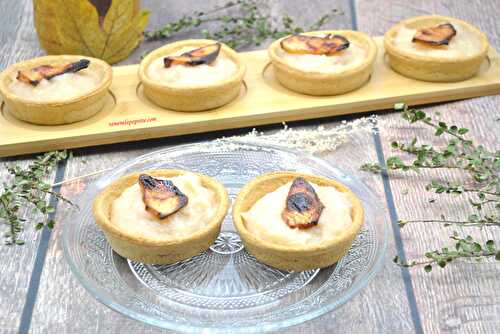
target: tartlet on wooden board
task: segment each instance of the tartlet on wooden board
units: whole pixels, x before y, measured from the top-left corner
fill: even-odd
[[[313,72],[299,69],[289,64],[280,56],[278,51],[281,50],[281,41],[287,37],[278,40],[272,43],[268,49],[268,54],[272,63],[276,77],[283,86],[293,91],[304,94],[320,96],[327,95],[335,95],[342,94],[357,89],[369,80],[377,54],[377,48],[375,43],[371,37],[364,33],[356,31],[346,30],[334,30],[330,31],[318,31],[303,33],[300,35],[323,36],[330,34],[335,35],[345,36],[349,41],[358,43],[365,51],[366,55],[361,64],[353,68],[336,73],[328,72]],[[333,55],[329,57],[337,57]]]
[[[99,112],[104,107],[109,88],[112,82],[112,71],[111,66],[102,60],[86,56],[68,55],[51,55],[32,59],[14,64],[10,66],[0,74],[0,93],[11,114],[20,120],[35,124],[46,125],[56,125],[72,123],[87,119]],[[37,66],[50,64],[57,62],[74,62],[83,59],[91,60],[88,70],[95,71],[99,71],[102,77],[100,82],[91,92],[72,98],[53,101],[35,101],[27,99],[13,93],[9,86],[13,79],[15,73],[23,69],[33,68]]]
[[[485,34],[475,27],[464,21],[450,17],[435,15],[414,17],[400,22],[388,30],[384,36],[384,47],[388,57],[389,64],[393,70],[407,77],[425,81],[438,82],[452,82],[465,80],[470,78],[477,74],[481,65],[485,61],[489,48],[489,43]],[[406,27],[416,29],[435,26],[444,22],[459,25],[471,32],[476,37],[480,44],[477,52],[471,55],[466,55],[451,57],[441,57],[430,54],[424,55],[415,53],[400,47],[394,43],[394,38],[402,28]]]
[[[202,86],[186,86],[180,87],[158,82],[149,77],[147,71],[151,63],[160,57],[166,56],[186,47],[193,47],[193,49],[216,43],[216,41],[201,39],[192,39],[172,43],[155,50],[149,54],[141,61],[138,72],[146,97],[156,104],[164,108],[179,111],[202,111],[217,108],[230,102],[236,98],[240,92],[246,70],[245,66],[236,52],[222,43],[220,52],[225,56],[229,58],[235,63],[237,68],[236,72],[225,79]]]

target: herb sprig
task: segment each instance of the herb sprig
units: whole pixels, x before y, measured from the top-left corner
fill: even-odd
[[[216,40],[223,42],[233,48],[239,49],[248,46],[258,46],[268,39],[277,39],[290,34],[303,33],[305,29],[297,25],[293,18],[285,14],[281,19],[279,27],[275,27],[272,18],[264,13],[261,8],[261,1],[255,0],[238,0],[236,1],[230,1],[223,5],[205,12],[198,11],[190,15],[183,16],[179,20],[171,22],[156,30],[146,32],[145,35],[146,40],[157,40],[170,38],[177,33],[192,28],[197,28],[206,23],[213,22],[218,23],[218,27],[210,31],[202,28],[201,32],[204,38]],[[310,31],[317,30],[324,26],[333,16],[342,14],[340,10],[334,9],[331,12],[320,17],[310,26],[306,30]],[[238,11],[241,15],[232,16],[227,14],[228,10]]]
[[[7,226],[7,231],[4,235],[6,245],[21,245],[25,242],[19,239],[19,234],[23,231],[24,225],[29,221],[21,215],[22,208],[32,208],[33,212],[41,214],[43,219],[35,225],[36,229],[42,229],[45,225],[52,229],[56,221],[49,219],[49,214],[54,212],[55,208],[48,201],[48,196],[54,196],[56,200],[61,200],[71,205],[75,205],[59,193],[53,190],[51,185],[44,181],[47,176],[51,172],[58,162],[68,158],[68,153],[65,151],[56,151],[47,153],[36,158],[34,162],[26,168],[22,168],[17,165],[7,167],[7,170],[12,177],[11,181],[3,183],[3,191],[0,197],[0,220],[4,222]]]
[[[392,261],[401,266],[405,267],[422,266],[426,272],[431,272],[434,264],[437,264],[440,268],[444,268],[448,263],[454,260],[461,259],[478,262],[480,262],[488,258],[494,258],[500,262],[500,250],[497,249],[494,240],[488,240],[482,245],[476,241],[469,235],[464,238],[460,238],[456,232],[449,237],[457,242],[452,249],[445,247],[440,250],[436,250],[424,253],[427,260],[404,262],[397,256]]]
[[[439,218],[402,220],[398,222],[399,226],[403,227],[409,224],[438,224],[443,226],[491,228],[500,227],[500,150],[491,151],[481,145],[477,145],[471,140],[464,136],[470,131],[466,128],[446,124],[441,121],[435,121],[423,111],[410,108],[404,104],[396,104],[395,109],[401,112],[401,117],[411,124],[417,123],[422,124],[433,129],[435,136],[447,136],[443,147],[437,147],[427,144],[419,144],[417,138],[413,138],[408,144],[395,141],[390,144],[393,149],[414,159],[405,162],[400,156],[392,156],[387,158],[384,165],[376,163],[366,163],[361,166],[360,170],[376,173],[390,173],[395,171],[406,172],[420,172],[426,169],[453,169],[465,172],[469,178],[463,182],[445,182],[437,180],[432,180],[426,185],[425,189],[436,194],[453,194],[457,195],[468,194],[472,212],[465,219],[450,219],[441,214]],[[404,262],[398,257],[394,257],[394,262],[404,267],[423,266],[426,271],[430,272],[434,263],[443,269],[449,262],[462,258],[480,261],[486,258],[494,258],[500,261],[500,251],[496,248],[494,240],[488,240],[482,244],[476,241],[470,236],[461,239],[455,230],[451,237],[455,242],[453,251],[446,247],[439,250],[429,251],[424,254],[425,260]],[[434,203],[435,198],[428,201]]]

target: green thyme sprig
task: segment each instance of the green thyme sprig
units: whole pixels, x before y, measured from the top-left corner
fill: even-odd
[[[470,214],[466,219],[462,220],[457,220],[447,219],[443,214],[438,218],[434,219],[402,220],[398,220],[398,224],[401,228],[407,225],[407,224],[418,223],[424,224],[429,223],[433,223],[440,224],[446,227],[451,226],[474,227],[486,227],[490,226],[496,227],[500,227],[500,216],[496,214],[482,215],[474,214]]]
[[[488,240],[482,245],[474,240],[471,236],[467,236],[464,238],[459,238],[457,233],[455,232],[450,238],[456,241],[456,242],[453,248],[444,247],[440,250],[436,250],[425,253],[426,260],[405,262],[401,260],[398,256],[394,257],[393,262],[401,266],[406,267],[422,266],[426,272],[432,271],[433,265],[437,264],[440,268],[444,268],[448,264],[453,261],[459,259],[463,259],[477,262],[481,262],[489,258],[493,258],[498,261],[500,261],[500,251],[496,246],[494,240]]]
[[[6,244],[11,245],[15,244],[20,245],[24,244],[24,241],[19,239],[19,234],[23,231],[24,225],[29,221],[22,216],[22,208],[32,208],[33,212],[43,215],[43,220],[35,225],[36,229],[40,229],[45,225],[52,229],[56,221],[49,219],[49,214],[54,212],[55,208],[49,203],[49,197],[54,196],[56,200],[61,200],[71,205],[75,205],[59,193],[53,190],[51,185],[44,181],[47,176],[51,172],[58,162],[68,158],[68,153],[65,151],[56,151],[47,153],[36,158],[34,162],[26,168],[22,168],[17,165],[6,167],[12,177],[10,181],[3,184],[3,191],[0,197],[0,219],[7,227],[7,231],[4,235]]]
[[[224,5],[205,12],[196,11],[191,15],[182,16],[178,21],[171,22],[156,30],[146,32],[145,35],[146,40],[153,40],[168,39],[177,33],[188,29],[199,28],[205,23],[214,22],[218,24],[216,28],[211,31],[202,28],[201,32],[204,38],[216,40],[223,42],[233,48],[239,49],[248,46],[258,46],[268,39],[276,39],[291,34],[300,33],[306,31],[295,23],[294,19],[287,15],[283,16],[278,27],[276,27],[271,17],[263,12],[261,8],[261,1],[255,0],[239,0],[228,2]],[[342,14],[340,10],[334,9],[331,12],[320,17],[307,29],[308,31],[317,30],[324,26],[333,16]],[[232,16],[226,13],[230,10],[235,11],[241,14]]]
[[[390,173],[394,171],[405,172],[420,172],[426,169],[453,169],[466,172],[467,178],[464,182],[445,182],[438,180],[432,180],[426,185],[425,189],[436,194],[470,195],[468,201],[473,211],[464,219],[450,219],[441,214],[438,218],[428,219],[408,219],[398,221],[399,226],[403,227],[409,224],[437,224],[447,227],[451,226],[466,227],[500,227],[500,150],[491,151],[465,137],[469,130],[455,125],[449,125],[444,122],[434,120],[421,110],[409,108],[404,104],[396,104],[395,109],[401,112],[401,116],[411,124],[417,123],[422,124],[433,129],[435,136],[446,136],[444,143],[440,148],[427,144],[420,144],[415,137],[408,144],[395,141],[390,144],[392,148],[406,157],[410,157],[409,161],[401,156],[392,156],[387,158],[384,165],[376,163],[366,163],[361,166],[360,170],[376,173]],[[396,263],[406,267],[423,266],[429,272],[435,263],[442,267],[453,260],[459,258],[468,258],[480,260],[489,257],[494,257],[499,261],[500,255],[494,246],[494,240],[489,240],[482,246],[469,236],[461,240],[455,233],[451,238],[457,241],[455,246],[456,250],[451,251],[447,248],[426,253],[426,261],[411,261],[403,263],[399,258],[394,259]],[[430,199],[429,203],[434,203],[436,199]]]

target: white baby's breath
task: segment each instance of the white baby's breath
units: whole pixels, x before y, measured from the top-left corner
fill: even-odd
[[[343,121],[338,125],[328,128],[322,125],[315,128],[299,129],[291,128],[285,123],[283,123],[283,128],[273,133],[266,133],[258,131],[255,128],[247,134],[228,137],[224,137],[214,140],[224,150],[230,151],[239,147],[238,143],[253,143],[263,145],[280,145],[292,149],[304,150],[313,153],[319,153],[333,151],[349,140],[350,136],[360,132],[371,133],[375,131],[379,122],[376,115],[372,115],[368,117],[363,117],[350,121]]]

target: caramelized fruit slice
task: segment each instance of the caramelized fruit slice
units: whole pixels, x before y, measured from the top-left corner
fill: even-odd
[[[66,73],[74,73],[79,71],[88,67],[90,63],[90,61],[86,59],[82,59],[78,61],[71,63],[65,63],[49,65],[41,65],[31,69],[18,71],[16,79],[37,87],[41,80],[45,79],[49,80],[56,76]]]
[[[289,227],[294,228],[305,229],[317,225],[320,216],[324,207],[317,195],[313,187],[302,177],[299,177],[294,179],[290,188],[286,201],[286,206],[282,213],[282,218]]]
[[[327,35],[323,37],[303,35],[293,35],[284,39],[280,43],[281,47],[288,53],[299,54],[329,55],[332,55],[349,47],[350,43],[344,36],[327,34]]]
[[[143,201],[146,207],[146,210],[160,219],[163,219],[176,212],[188,204],[188,197],[185,195],[169,180],[156,179],[149,175],[141,174],[139,177],[139,183],[143,196]]]
[[[213,62],[218,56],[220,52],[221,47],[221,43],[216,43],[209,45],[192,50],[183,54],[179,56],[169,56],[164,58],[164,64],[166,68],[167,68],[173,65],[185,65],[194,66],[204,64],[209,64]]]
[[[446,23],[431,27],[418,29],[411,42],[417,42],[424,43],[430,45],[448,45],[450,41],[456,34],[456,30],[451,23]]]

